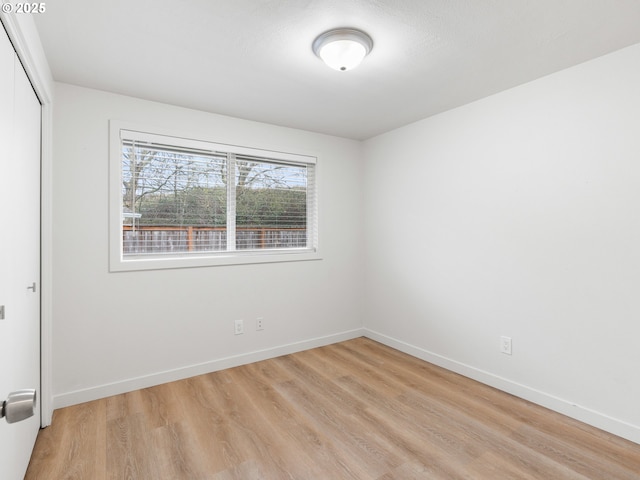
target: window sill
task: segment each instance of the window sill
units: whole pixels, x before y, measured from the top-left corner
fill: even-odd
[[[227,252],[216,254],[191,255],[179,256],[174,255],[164,258],[160,256],[133,256],[126,259],[116,258],[111,260],[109,272],[135,271],[209,267],[254,264],[290,262],[322,260],[322,258],[318,252],[304,249],[298,252],[286,251],[254,252]]]

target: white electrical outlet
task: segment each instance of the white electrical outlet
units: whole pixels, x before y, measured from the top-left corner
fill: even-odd
[[[239,319],[234,321],[234,331],[235,335],[243,334],[244,332],[243,324],[243,320],[241,319]]]
[[[256,320],[256,329],[257,331],[264,330],[264,321],[263,317],[258,317]]]
[[[501,336],[500,350],[502,354],[512,355],[512,339],[509,337],[505,336]]]

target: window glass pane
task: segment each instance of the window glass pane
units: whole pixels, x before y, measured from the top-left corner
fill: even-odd
[[[285,164],[254,157],[237,155],[236,160],[236,248],[240,250],[290,248],[307,248],[307,172],[308,166]]]
[[[123,255],[160,254],[217,251],[226,249],[226,225],[227,203],[226,173],[227,167],[226,154],[124,140],[122,149]]]

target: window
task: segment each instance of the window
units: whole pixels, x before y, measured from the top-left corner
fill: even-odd
[[[111,122],[111,271],[274,261],[317,259],[317,242],[315,184],[315,157],[227,145],[212,142],[144,132],[139,129],[125,128]]]

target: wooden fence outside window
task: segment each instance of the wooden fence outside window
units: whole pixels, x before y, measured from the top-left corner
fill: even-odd
[[[181,252],[196,252],[225,251],[227,247],[227,227],[177,226],[139,226],[123,225],[123,255]],[[306,228],[276,228],[236,227],[236,250],[283,248],[307,247]]]

